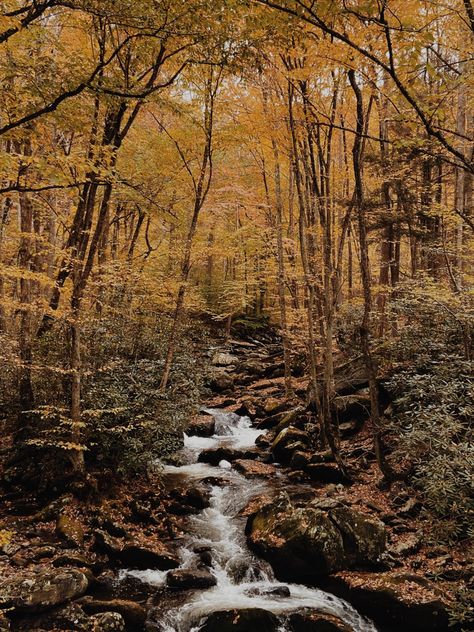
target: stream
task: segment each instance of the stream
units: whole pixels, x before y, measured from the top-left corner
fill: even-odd
[[[164,632],[197,632],[211,612],[253,608],[263,609],[277,615],[281,622],[280,632],[289,630],[285,623],[285,615],[303,608],[309,608],[336,615],[351,627],[354,632],[376,632],[375,626],[356,612],[350,604],[324,591],[300,585],[283,583],[276,580],[270,567],[266,562],[255,557],[248,549],[244,532],[245,520],[238,512],[254,497],[263,493],[273,493],[274,488],[285,485],[284,478],[277,473],[275,481],[248,479],[233,470],[230,463],[223,461],[216,467],[196,462],[201,451],[222,446],[237,449],[251,448],[262,431],[252,428],[250,419],[219,410],[205,410],[214,416],[216,423],[215,435],[209,438],[185,436],[185,446],[183,453],[185,465],[163,467],[166,486],[181,488],[194,485],[204,479],[211,480],[210,506],[187,520],[187,532],[180,551],[183,569],[196,568],[200,561],[196,550],[208,550],[211,557],[210,569],[218,584],[208,589],[189,591],[189,599],[177,607],[175,603],[164,609],[160,625]],[[130,570],[125,573],[157,587],[166,585],[166,572],[149,570],[135,571]]]

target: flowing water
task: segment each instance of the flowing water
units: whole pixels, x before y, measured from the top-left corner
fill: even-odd
[[[197,515],[189,518],[187,533],[181,549],[182,568],[195,568],[199,561],[196,550],[203,547],[209,550],[212,558],[211,570],[217,581],[217,586],[204,590],[192,591],[187,602],[164,612],[160,622],[163,632],[197,632],[208,615],[214,612],[234,609],[261,608],[282,617],[281,632],[286,630],[284,615],[302,608],[309,608],[333,614],[341,618],[356,632],[376,632],[374,625],[360,615],[346,602],[324,591],[299,585],[282,583],[276,580],[269,565],[253,556],[247,547],[244,533],[245,519],[239,516],[239,512],[251,498],[268,491],[278,485],[278,480],[270,482],[249,480],[237,473],[228,462],[223,461],[216,467],[196,462],[201,451],[222,446],[240,449],[253,447],[256,439],[262,432],[252,428],[249,418],[216,410],[208,410],[216,419],[216,433],[212,438],[185,437],[185,457],[188,464],[179,467],[165,466],[165,475],[168,485],[179,487],[191,485],[209,477],[216,483],[211,489],[210,506]],[[151,571],[128,571],[129,575],[156,586],[165,586],[167,572]]]

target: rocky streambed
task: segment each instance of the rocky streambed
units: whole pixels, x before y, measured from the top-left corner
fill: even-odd
[[[165,465],[156,488],[137,489],[132,486],[120,501],[96,507],[90,515],[76,515],[70,498],[62,498],[23,523],[22,535],[0,546],[9,562],[0,581],[0,630],[26,631],[39,630],[193,632],[257,631],[280,632],[423,632],[448,630],[449,584],[430,581],[423,570],[424,557],[416,554],[423,545],[418,501],[399,489],[392,503],[373,483],[373,453],[364,426],[368,417],[368,399],[363,374],[355,367],[345,367],[337,373],[338,395],[336,399],[346,458],[357,468],[362,484],[355,484],[343,477],[328,453],[315,443],[310,416],[305,406],[305,379],[294,380],[298,399],[289,403],[283,399],[279,351],[237,341],[229,352],[217,351],[210,383],[216,397],[190,422],[183,448],[173,465]],[[432,552],[432,559],[448,572],[469,572],[460,565],[450,567],[443,552]]]

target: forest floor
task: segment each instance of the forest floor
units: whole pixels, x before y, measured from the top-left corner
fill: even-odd
[[[81,500],[68,493],[47,503],[33,496],[5,492],[0,500],[0,575],[3,592],[0,596],[0,630],[54,630],[108,630],[103,612],[119,612],[127,622],[128,630],[143,630],[150,598],[150,590],[133,582],[118,587],[115,579],[120,568],[126,568],[133,558],[137,568],[174,568],[179,563],[176,551],[185,530],[185,517],[207,506],[203,489],[166,490],[158,472],[151,476],[112,483],[106,496],[93,496]],[[281,466],[291,484],[310,486],[318,497],[334,499],[356,510],[382,521],[386,528],[388,544],[385,558],[377,572],[389,572],[413,578],[401,585],[399,591],[412,594],[396,595],[397,605],[413,602],[450,601],[460,588],[472,581],[472,566],[467,542],[449,546],[436,543],[432,538],[433,524],[413,488],[399,482],[389,486],[384,483],[376,463],[371,436],[370,420],[363,414],[357,419],[357,407],[344,417],[341,450],[352,480],[341,479],[328,453],[316,445],[288,454]],[[295,396],[290,403],[285,398],[279,345],[237,340],[215,349],[211,385],[214,391],[203,405],[250,416],[254,425],[268,430],[267,438],[259,443],[256,458],[258,462],[272,462],[272,442],[289,418],[291,427],[306,433],[311,420],[306,406],[307,380],[303,377],[293,377]],[[354,574],[346,583],[353,592],[361,577]],[[366,397],[365,386],[358,377],[356,392],[359,397]],[[19,585],[26,578],[32,579],[27,594],[22,594]],[[51,595],[46,587],[59,576],[58,584]],[[248,513],[265,503],[265,499],[257,499]],[[201,413],[190,425],[207,421]],[[322,457],[312,464],[308,458],[316,453]],[[72,604],[70,612],[64,612],[64,603]],[[343,573],[338,573],[339,581],[345,581]],[[417,597],[415,588],[426,594]]]

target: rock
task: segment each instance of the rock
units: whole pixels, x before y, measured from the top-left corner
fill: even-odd
[[[273,614],[267,611],[260,609],[243,609],[218,612],[211,614],[200,628],[200,632],[249,632],[253,631],[264,632],[276,632],[279,628],[279,622],[277,617]]]
[[[399,540],[389,548],[390,553],[391,553],[396,557],[404,557],[412,554],[417,552],[421,545],[421,538],[414,534],[410,534],[404,538]]]
[[[346,507],[337,507],[325,511],[307,503],[300,507],[294,506],[286,494],[281,494],[275,501],[264,506],[248,519],[246,531],[251,548],[271,564],[278,578],[284,581],[294,581],[299,583],[312,582],[325,575],[344,569],[360,566],[371,566],[377,564],[385,548],[386,533],[383,523]]]
[[[288,406],[287,402],[283,401],[280,399],[274,397],[270,397],[265,400],[263,405],[263,409],[266,415],[274,415],[278,413],[282,412],[286,410]]]
[[[306,451],[300,451],[296,450],[298,451],[293,452],[290,462],[290,467],[293,469],[302,469],[306,467],[309,463],[311,458],[311,454]]]
[[[275,458],[278,462],[285,463],[290,461],[293,453],[295,451],[301,446],[304,447],[309,445],[309,437],[305,432],[291,426],[289,426],[281,431],[274,440],[271,446],[271,450]]]
[[[84,543],[84,531],[81,523],[77,520],[65,514],[60,514],[57,520],[55,530],[57,535],[71,546],[81,548]]]
[[[215,433],[215,428],[216,424],[215,419],[212,415],[203,414],[194,417],[191,421],[187,429],[187,433],[189,436],[212,437]]]
[[[325,483],[342,483],[347,482],[347,479],[336,464],[322,464],[310,463],[303,469],[310,477],[314,481]]]
[[[358,432],[361,428],[361,424],[356,420],[348,420],[350,421],[345,421],[339,424],[339,430],[341,438],[345,438],[350,437]]]
[[[240,473],[247,478],[266,477],[274,476],[276,471],[275,466],[257,461],[244,459],[239,459],[234,462],[234,468]]]
[[[78,604],[75,602],[63,606],[57,607],[40,614],[28,613],[27,621],[25,622],[28,626],[27,630],[44,630],[84,632],[90,632],[91,628],[91,622],[89,618]],[[26,630],[20,623],[19,629],[23,631]],[[22,623],[22,617],[18,618]]]
[[[238,359],[237,357],[226,352],[218,352],[214,354],[212,360],[212,364],[215,366],[226,367],[238,364]]]
[[[0,614],[0,631],[3,632],[9,632],[11,629],[10,620],[1,613]]]
[[[91,558],[76,552],[65,552],[54,559],[52,563],[54,567],[69,567],[90,568],[94,566],[95,560],[91,559]]]
[[[130,544],[125,544],[119,540],[100,530],[94,531],[95,539],[95,545],[98,550],[105,553],[112,559],[118,561],[131,568],[144,570],[148,569],[167,570],[179,567],[180,563],[179,559],[171,552],[164,548],[156,549]]]
[[[351,395],[338,396],[333,399],[333,404],[336,415],[340,423],[352,420],[357,420],[358,422],[362,422],[370,417],[370,407],[371,405],[369,393],[364,392]]]
[[[211,464],[217,466],[222,461],[232,462],[239,459],[248,459],[257,458],[258,454],[257,450],[241,450],[223,447],[213,448],[202,451],[198,458],[198,462]]]
[[[7,608],[12,612],[40,612],[61,604],[83,595],[89,586],[89,579],[87,575],[79,570],[71,568],[59,570],[50,568],[38,567],[20,573],[1,582],[0,587],[0,608]]]
[[[320,463],[327,463],[334,462],[334,456],[331,450],[327,450],[325,451],[315,452],[311,457],[311,463],[319,464]]]
[[[209,507],[210,499],[210,493],[207,489],[199,487],[190,487],[192,488],[181,490],[174,490],[171,492],[171,496],[175,502],[167,508],[168,510],[177,515],[184,515],[205,509],[205,508]]]
[[[246,361],[239,364],[238,369],[240,373],[247,375],[259,377],[264,375],[266,369],[266,365],[262,361],[251,359]]]
[[[224,370],[216,370],[212,373],[209,385],[213,392],[220,393],[234,389],[234,378],[230,375]]]
[[[119,613],[126,624],[134,629],[139,629],[145,622],[147,614],[146,610],[143,606],[136,602],[123,599],[97,600],[90,597],[84,597],[79,602],[84,611],[89,614],[108,613]]]
[[[51,558],[57,553],[57,549],[52,546],[42,546],[35,548],[32,552],[32,561],[38,561]]]
[[[123,546],[123,542],[119,540],[119,539],[100,529],[94,530],[94,535],[95,547],[102,553],[106,553],[110,557],[114,558],[119,556]]]
[[[440,590],[436,585],[425,578],[414,574],[388,572],[384,573],[356,573],[344,572],[331,577],[324,586],[344,599],[350,601],[359,611],[372,619],[384,629],[399,630],[406,632],[444,632],[449,629],[449,611],[451,604],[445,591]]]
[[[353,632],[352,628],[345,623],[337,616],[328,613],[320,612],[309,608],[305,608],[289,615],[289,626],[292,632]]]
[[[149,501],[140,501],[135,499],[130,503],[130,507],[132,514],[132,520],[137,523],[141,523],[145,524],[156,523],[156,521],[153,515],[151,504]]]
[[[104,612],[90,618],[90,628],[91,632],[125,632],[125,621],[121,614],[117,612]]]
[[[412,517],[416,516],[419,512],[421,508],[421,503],[415,498],[411,498],[399,508],[397,513],[402,516]]]
[[[203,546],[198,546],[193,549],[193,551],[199,558],[200,564],[205,565],[203,566],[210,567],[212,564],[212,549],[210,546],[202,545]]]
[[[261,596],[272,596],[284,598],[288,598],[292,595],[289,587],[281,585],[274,588],[258,588],[260,587],[251,588],[245,591],[245,594],[252,596]]]
[[[180,569],[170,571],[167,575],[167,584],[171,587],[185,589],[202,589],[209,588],[217,584],[216,578],[207,570]]]
[[[131,568],[138,569],[147,569],[168,570],[178,568],[180,564],[180,560],[172,553],[164,548],[160,549],[152,549],[147,547],[134,545],[125,545],[120,552],[119,557],[120,561]]]

